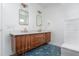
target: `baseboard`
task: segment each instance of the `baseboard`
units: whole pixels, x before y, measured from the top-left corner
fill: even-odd
[[[49,44],[57,46],[61,48],[63,46],[61,45],[53,44],[49,43]]]

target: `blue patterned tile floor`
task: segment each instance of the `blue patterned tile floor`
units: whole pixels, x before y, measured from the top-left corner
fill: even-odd
[[[24,56],[61,56],[61,48],[54,45],[48,44],[41,46],[27,52],[22,55]]]

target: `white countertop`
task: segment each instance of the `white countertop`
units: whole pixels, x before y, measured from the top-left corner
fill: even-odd
[[[12,35],[20,35],[31,34],[42,33],[49,32],[51,31],[40,31],[42,32],[35,31],[32,31],[28,32],[13,32],[9,34]]]

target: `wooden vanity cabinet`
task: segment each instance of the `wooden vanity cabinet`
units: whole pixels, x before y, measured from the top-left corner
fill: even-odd
[[[44,38],[45,34],[43,33],[39,33],[41,34],[35,34],[31,35],[31,47],[34,48],[41,45],[45,43],[45,39]]]
[[[47,33],[36,33],[32,34],[18,35],[11,35],[12,39],[11,41],[12,43],[12,48],[13,52],[17,55],[21,54],[27,51],[37,47],[43,44],[50,42],[51,38],[51,33],[49,32],[45,32]]]
[[[45,33],[45,38],[46,42],[50,42],[51,40],[51,33],[49,32],[47,33]]]
[[[31,45],[30,47],[31,41],[30,43],[31,39],[30,41],[30,35],[26,35],[25,38],[26,36],[25,41],[25,51],[27,51],[31,49]]]
[[[16,54],[19,54],[24,53],[24,52],[29,50],[30,48],[30,36],[28,35],[18,35],[16,36],[15,37],[15,50]]]
[[[16,53],[16,54],[20,54],[22,49],[21,46],[21,39],[24,40],[22,36],[15,36],[15,40],[17,40],[13,43],[17,44],[15,46],[16,51],[15,49]]]

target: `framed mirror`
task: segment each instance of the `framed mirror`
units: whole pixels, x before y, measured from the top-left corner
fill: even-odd
[[[29,17],[28,12],[24,10],[20,9],[19,10],[19,24],[22,25],[28,25]]]
[[[42,16],[41,15],[37,15],[36,18],[36,24],[37,26],[41,26],[42,24]]]

